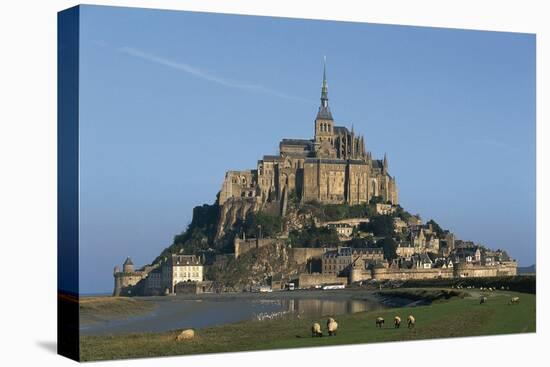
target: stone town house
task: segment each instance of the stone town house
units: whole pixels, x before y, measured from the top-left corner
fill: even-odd
[[[168,258],[162,265],[161,272],[161,281],[164,289],[168,288],[170,293],[174,293],[176,285],[181,282],[198,282],[203,281],[203,266],[199,258],[194,255],[187,255],[172,254]]]
[[[325,69],[324,71],[321,93],[321,103],[314,124],[314,139],[284,139],[279,143],[279,155],[267,155],[258,161],[256,169],[243,171],[227,171],[219,197],[219,204],[223,205],[226,201],[248,198],[262,205],[271,202],[279,202],[281,208],[285,208],[285,203],[291,193],[303,202],[316,201],[323,203],[348,203],[352,205],[369,202],[374,196],[381,196],[384,202],[398,204],[398,191],[395,178],[389,174],[387,156],[382,160],[373,159],[370,152],[366,151],[364,137],[345,127],[336,125],[328,103],[328,88]]]

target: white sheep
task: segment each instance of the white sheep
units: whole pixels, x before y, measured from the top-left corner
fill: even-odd
[[[185,329],[187,330],[183,330],[176,338],[177,341],[185,340],[189,339],[193,339],[195,335],[195,333],[193,329]]]
[[[376,320],[376,326],[380,328],[382,328],[382,325],[383,327],[385,321],[384,318],[380,317],[377,317]]]
[[[515,296],[517,297],[512,297],[509,303],[510,304],[518,304],[519,302],[519,297]]]
[[[410,315],[409,315],[407,319],[408,328],[413,328],[415,325],[415,320],[414,316]]]
[[[487,302],[487,297],[483,296],[480,298],[480,304],[483,304]]]
[[[330,318],[327,320],[327,324],[328,334],[330,336],[336,335],[337,330],[338,326],[337,322],[332,318]]]
[[[321,337],[323,336],[320,324],[318,323],[314,323],[311,328],[312,336],[313,337],[317,337],[315,336]]]
[[[400,328],[401,320],[402,319],[398,316],[395,316],[394,319],[394,327],[396,328]]]

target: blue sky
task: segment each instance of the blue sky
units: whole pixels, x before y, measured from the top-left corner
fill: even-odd
[[[461,238],[508,250],[523,266],[535,263],[535,35],[525,34],[213,14],[124,8],[84,6],[81,13],[80,88],[80,191],[80,292],[112,292],[112,269],[129,255],[138,266],[149,262],[190,223],[193,206],[214,202],[226,170],[254,168],[261,155],[276,153],[279,140],[284,137],[311,138],[319,102],[323,58],[326,54],[330,105],[337,125],[352,126],[365,136],[366,148],[379,158],[388,153],[390,173],[397,177],[401,206],[427,220],[432,218]]]

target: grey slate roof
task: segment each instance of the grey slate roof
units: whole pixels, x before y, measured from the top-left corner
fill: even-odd
[[[329,107],[320,106],[319,109],[317,116],[317,119],[333,120],[333,118]]]
[[[263,158],[264,161],[277,161],[281,159],[281,157],[280,156],[272,155],[264,155]]]
[[[373,168],[377,168],[382,169],[383,167],[383,161],[381,160],[372,160],[372,162]]]
[[[314,143],[310,140],[306,139],[293,139],[283,138],[281,142],[282,144],[287,145],[296,145],[309,146],[313,144]]]
[[[342,126],[335,126],[334,129],[334,133],[337,134],[341,134],[343,135],[348,134],[350,133],[348,129],[346,127]]]

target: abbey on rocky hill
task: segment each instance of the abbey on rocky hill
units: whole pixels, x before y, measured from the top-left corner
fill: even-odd
[[[219,196],[219,205],[231,200],[254,200],[254,204],[262,206],[267,203],[278,204],[283,215],[289,195],[293,195],[302,202],[315,201],[322,203],[347,203],[351,205],[367,203],[375,196],[394,205],[398,204],[398,191],[395,179],[388,173],[388,161],[385,155],[383,160],[372,159],[371,153],[366,151],[364,137],[343,126],[336,126],[328,102],[328,90],[325,67],[323,71],[323,79],[321,93],[321,103],[315,121],[315,134],[313,139],[283,139],[279,145],[280,155],[267,155],[258,161],[257,169],[227,172]]]

